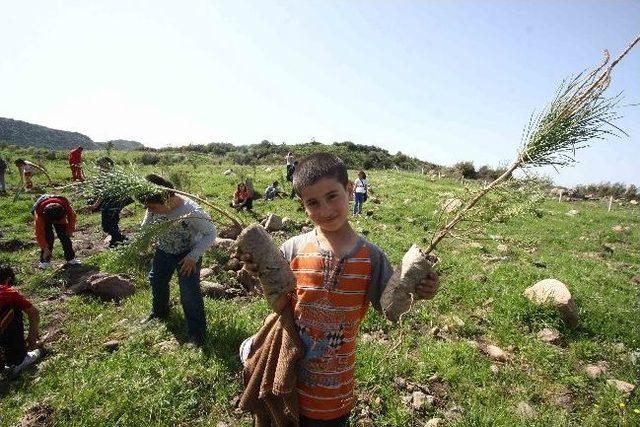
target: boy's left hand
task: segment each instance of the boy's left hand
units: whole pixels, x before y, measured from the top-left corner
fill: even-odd
[[[431,272],[428,276],[422,279],[416,286],[416,297],[420,299],[430,299],[434,297],[439,287],[439,277],[435,272]]]
[[[187,256],[182,259],[179,263],[181,265],[180,270],[180,274],[184,276],[188,276],[192,274],[194,272],[196,265],[196,261],[191,258]]]

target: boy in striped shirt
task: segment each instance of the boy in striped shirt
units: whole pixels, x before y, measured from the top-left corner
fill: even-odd
[[[307,216],[316,224],[313,231],[291,238],[281,246],[282,255],[289,261],[296,278],[295,294],[282,297],[276,305],[276,311],[291,303],[299,335],[305,347],[305,356],[298,368],[298,383],[297,387],[300,411],[300,426],[347,426],[350,414],[354,406],[354,374],[357,332],[370,303],[380,312],[380,297],[392,273],[392,267],[381,249],[356,233],[349,223],[349,205],[348,178],[346,166],[340,158],[330,153],[315,153],[301,160],[293,176],[293,187],[302,200]],[[438,279],[435,275],[422,280],[417,287],[417,298],[432,298],[438,288]],[[246,269],[253,270],[255,266],[245,254]]]

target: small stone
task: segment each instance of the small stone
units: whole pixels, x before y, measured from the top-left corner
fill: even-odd
[[[557,308],[561,316],[566,323],[571,326],[577,326],[578,322],[578,317],[577,308],[567,287],[561,281],[554,279],[545,279],[526,289],[523,294],[528,299],[537,305],[544,305],[550,303]]]
[[[446,411],[445,414],[446,419],[453,420],[455,420],[461,417],[464,412],[464,408],[463,408],[459,406],[454,406]]]
[[[421,391],[414,391],[412,394],[412,398],[411,405],[414,410],[420,410],[428,408],[432,406],[434,401],[434,396],[428,395]]]
[[[609,253],[613,253],[615,249],[615,248],[613,245],[609,244],[603,244],[602,247],[604,252]]]
[[[517,409],[517,413],[521,416],[525,418],[535,418],[537,415],[537,411],[532,407],[531,407],[529,403],[522,401],[518,403]]]
[[[233,271],[237,271],[241,269],[243,267],[243,263],[238,258],[232,257],[227,262],[224,267],[225,270],[229,271],[229,270]]]
[[[580,212],[576,210],[571,210],[567,212],[566,215],[571,216],[575,216]]]
[[[637,205],[639,202],[637,200],[633,199],[628,202],[632,205]]]
[[[616,225],[612,227],[612,230],[619,233],[625,231],[625,228],[621,225]]]
[[[405,379],[401,377],[397,377],[395,378],[394,379],[394,385],[398,388],[402,389],[406,387],[407,383]]]
[[[614,387],[618,390],[624,394],[628,396],[629,395],[634,391],[635,387],[636,386],[632,384],[624,381],[614,379],[612,380],[607,380],[607,384]]]
[[[441,378],[439,374],[437,373],[435,373],[431,375],[427,380],[429,382],[439,381]]]
[[[412,400],[412,396],[410,395],[406,395],[401,397],[401,401],[407,406],[411,404]]]
[[[208,297],[216,299],[225,299],[227,296],[226,288],[222,284],[215,282],[205,281],[201,281],[201,286],[202,294]]]
[[[230,253],[233,249],[233,247],[235,243],[235,236],[232,240],[232,238],[223,238],[217,237],[219,238],[216,238],[214,243],[215,247],[227,253]]]
[[[302,226],[301,229],[301,233],[307,233],[312,231],[313,229],[312,227],[308,226]]]
[[[270,232],[277,231],[279,231],[283,226],[282,220],[278,215],[274,214],[270,214],[267,218],[266,222],[265,223],[265,229]]]
[[[587,376],[592,379],[596,379],[602,375],[606,372],[606,367],[603,363],[599,363],[594,365],[592,364],[587,365],[584,369]]]
[[[233,173],[232,169],[228,169],[222,172],[224,173],[221,173],[225,176],[227,176],[231,174],[232,173]]]
[[[483,283],[485,283],[487,280],[487,276],[483,274],[474,274],[470,276],[470,280],[474,282]]]
[[[442,425],[443,421],[443,419],[441,418],[435,417],[433,418],[432,418],[425,423],[425,427],[438,427]]]
[[[501,253],[505,253],[509,251],[509,249],[507,245],[503,244],[499,244],[498,246],[497,244],[497,251]]]
[[[491,364],[490,369],[493,374],[498,374],[500,370],[500,368],[499,366],[495,364]]]
[[[487,343],[482,342],[478,342],[477,345],[479,350],[498,362],[505,362],[509,359],[509,355],[503,350],[499,347],[495,345]]]
[[[554,328],[544,328],[537,333],[537,337],[542,341],[551,344],[555,344],[559,341],[560,337],[560,335],[559,331]]]
[[[446,213],[451,213],[459,209],[463,205],[463,201],[459,199],[455,198],[449,198],[444,201],[441,205],[441,209]]]
[[[113,352],[119,349],[119,345],[120,345],[119,341],[115,340],[111,340],[104,343],[103,346],[104,349],[109,352]]]
[[[213,273],[213,269],[211,268],[205,267],[207,268],[202,268],[200,271],[200,276],[201,278],[205,278],[212,275]]]
[[[282,228],[287,229],[293,229],[297,226],[296,225],[295,221],[288,217],[283,217],[282,220]]]

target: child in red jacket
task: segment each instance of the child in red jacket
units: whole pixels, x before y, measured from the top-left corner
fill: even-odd
[[[2,264],[0,268],[0,349],[4,351],[5,361],[5,371],[13,378],[25,368],[36,361],[41,356],[41,350],[37,348],[39,337],[39,311],[19,292],[11,287],[15,281],[15,275],[10,265]],[[24,328],[23,311],[29,317],[29,331],[25,341]]]
[[[76,220],[76,215],[68,200],[62,196],[45,194],[39,197],[32,208],[31,212],[34,217],[34,224],[36,239],[41,250],[39,267],[44,269],[50,267],[51,263],[54,240],[54,229],[62,245],[67,264],[72,265],[81,263],[76,258],[72,245],[71,238],[75,230]]]

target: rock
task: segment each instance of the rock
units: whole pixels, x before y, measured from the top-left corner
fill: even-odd
[[[551,344],[555,344],[559,342],[560,336],[559,331],[554,328],[544,328],[537,333],[537,337],[542,341]]]
[[[640,275],[637,275],[632,278],[632,281],[637,284],[640,284]]]
[[[369,200],[370,202],[376,204],[380,204],[381,202],[381,201],[378,197],[372,196]]]
[[[428,395],[421,391],[413,391],[411,398],[411,405],[414,410],[418,410],[427,409],[433,406],[434,400],[435,400],[434,396]]]
[[[615,248],[613,245],[609,244],[603,244],[602,247],[603,247],[603,251],[607,253],[613,253],[615,249]]]
[[[584,370],[587,376],[592,379],[596,379],[602,375],[607,372],[606,364],[602,362],[600,362],[596,364],[590,364],[585,366]]]
[[[242,231],[242,226],[231,225],[226,227],[225,227],[220,230],[217,237],[219,238],[228,239],[236,239]],[[218,238],[217,240],[216,238],[216,244],[217,242]]]
[[[529,403],[522,401],[518,403],[516,411],[521,417],[528,418],[535,418],[537,415],[537,411],[533,408],[531,407]]]
[[[401,377],[395,377],[394,380],[394,385],[398,388],[403,389],[406,387],[407,383],[405,379]]]
[[[571,210],[567,212],[566,211],[566,215],[571,216],[575,216],[580,212],[576,210]]]
[[[224,267],[225,270],[229,271],[229,270],[233,271],[237,271],[241,269],[242,269],[243,265],[242,260],[241,262],[238,258],[232,257],[227,262]]]
[[[500,370],[500,368],[499,366],[495,364],[491,364],[490,369],[493,374],[498,374]]]
[[[131,281],[119,275],[115,275],[106,273],[98,273],[90,276],[83,282],[79,283],[69,290],[73,293],[89,293],[99,298],[104,301],[118,301],[128,297],[135,293],[135,288]]]
[[[222,174],[225,176],[227,176],[233,173],[233,170],[232,169],[229,169],[225,170]]]
[[[489,343],[483,342],[477,342],[477,348],[488,356],[495,360],[499,362],[506,362],[509,358],[509,354],[507,353],[499,347],[495,345]]]
[[[234,249],[235,240],[230,238],[218,238],[220,237],[216,238],[214,243],[215,247],[226,252],[230,254]]]
[[[401,401],[406,405],[408,406],[411,405],[412,401],[412,396],[410,395],[406,395],[401,397]]]
[[[403,200],[403,204],[410,204],[412,201],[412,199],[410,198],[406,198]]]
[[[277,231],[281,229],[283,225],[282,220],[278,215],[274,214],[270,214],[267,218],[264,226],[266,230],[270,232]]]
[[[176,339],[172,337],[172,338],[165,341],[160,342],[154,345],[155,348],[156,346],[159,350],[164,351],[171,351],[175,350],[179,348],[179,343]]]
[[[446,213],[451,213],[459,209],[463,205],[463,201],[461,199],[453,198],[447,198],[441,205],[441,209]]]
[[[447,410],[444,415],[447,420],[451,420],[452,421],[456,420],[460,418],[464,412],[464,408],[460,406],[453,406],[453,407]]]
[[[103,346],[104,349],[109,352],[113,352],[118,350],[120,345],[119,341],[115,340],[111,340],[104,343]]]
[[[628,202],[632,205],[637,205],[638,203],[638,201],[634,199],[633,199]]]
[[[51,405],[45,402],[40,402],[29,408],[16,426],[17,427],[48,427],[53,425],[52,416],[53,418],[54,409]]]
[[[505,253],[509,251],[509,249],[507,245],[503,244],[498,244],[497,247],[497,251],[501,253]]]
[[[607,384],[614,387],[621,392],[627,396],[631,394],[634,390],[636,386],[632,384],[627,382],[615,379],[611,379],[613,380],[607,380]]]
[[[438,417],[435,417],[430,419],[425,423],[425,427],[438,427],[442,425],[443,421],[443,419]]]
[[[621,225],[616,225],[612,227],[612,231],[620,233],[625,231],[625,228]]]
[[[472,275],[471,275],[469,279],[472,281],[482,283],[486,282],[487,278],[487,276],[483,274],[477,273]]]
[[[226,288],[222,284],[215,282],[205,281],[201,281],[201,284],[200,284],[203,295],[215,299],[226,299],[227,295]]]
[[[557,308],[565,322],[569,325],[573,327],[577,326],[578,322],[578,316],[577,309],[568,288],[561,282],[555,279],[545,279],[528,288],[524,292],[524,296],[537,305],[551,304]]]
[[[27,248],[35,246],[35,243],[31,241],[24,241],[14,238],[9,240],[0,242],[0,251],[7,252],[13,252],[21,250]]]
[[[206,267],[207,268],[202,268],[200,271],[200,276],[201,278],[205,278],[211,276],[213,273],[214,272],[212,268]]]
[[[240,269],[237,273],[237,280],[247,292],[251,293],[256,292],[261,292],[262,287],[259,279],[244,269]]]

